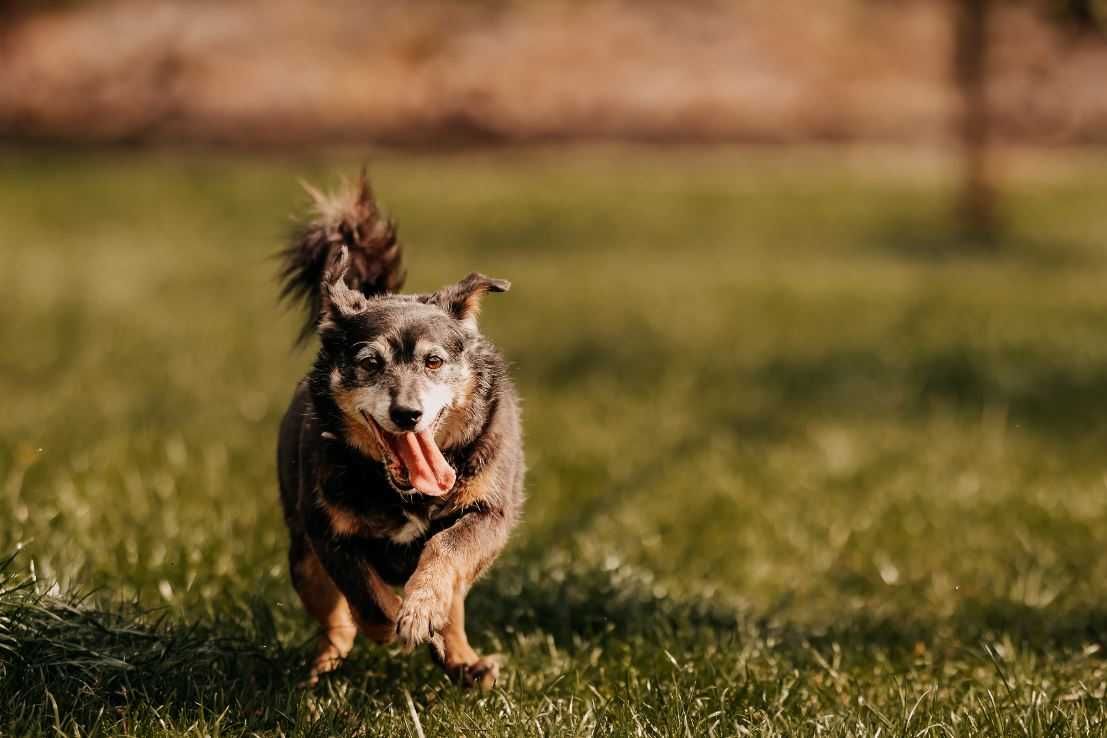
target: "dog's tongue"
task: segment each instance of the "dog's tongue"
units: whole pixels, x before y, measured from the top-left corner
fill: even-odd
[[[406,432],[395,436],[397,451],[408,473],[409,480],[414,489],[427,495],[438,496],[444,495],[452,489],[456,476],[454,471],[442,454],[434,440],[432,432],[429,430],[419,433]]]

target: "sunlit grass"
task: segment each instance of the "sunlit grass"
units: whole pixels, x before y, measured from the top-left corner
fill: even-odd
[[[373,158],[374,178],[408,245],[412,289],[430,289],[475,269],[513,280],[513,292],[487,301],[483,326],[513,361],[525,405],[530,468],[528,515],[506,555],[471,597],[470,630],[480,648],[506,654],[505,680],[491,696],[464,695],[445,683],[424,654],[406,657],[360,645],[352,662],[314,696],[297,689],[313,630],[289,587],[273,466],[275,425],[310,353],[290,350],[298,317],[276,307],[271,259],[302,199],[297,178],[326,183],[361,164],[357,155],[273,158],[176,153],[7,151],[0,177],[0,346],[0,555],[14,554],[0,576],[0,732],[7,734],[344,734],[416,735],[403,693],[411,693],[426,734],[708,735],[759,734],[1033,735],[1097,733],[1104,718],[1107,491],[1107,217],[1103,157],[1015,161],[1005,189],[1006,239],[997,257],[958,256],[948,219],[950,169],[890,153],[575,150]]]

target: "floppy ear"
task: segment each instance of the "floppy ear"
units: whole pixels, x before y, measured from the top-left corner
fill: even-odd
[[[462,322],[472,328],[476,328],[476,319],[479,314],[483,296],[490,292],[507,292],[510,288],[510,281],[492,278],[479,273],[471,273],[458,283],[443,288],[428,296],[426,301],[439,306],[457,320]]]
[[[349,251],[346,245],[342,245],[330,256],[322,278],[321,299],[322,297],[320,331],[332,324],[335,319],[341,317],[351,317],[365,311],[368,306],[367,298],[359,291],[351,289],[346,285],[345,279],[350,263]]]

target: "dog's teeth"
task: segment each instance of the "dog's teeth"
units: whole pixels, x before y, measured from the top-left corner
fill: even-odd
[[[321,433],[321,438],[329,440],[337,440],[337,437],[333,433],[325,431]]]

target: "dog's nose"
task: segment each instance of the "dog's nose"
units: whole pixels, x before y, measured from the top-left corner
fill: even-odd
[[[409,430],[413,429],[422,417],[422,411],[416,408],[393,405],[390,410],[390,416],[393,422],[400,428],[404,430]]]

